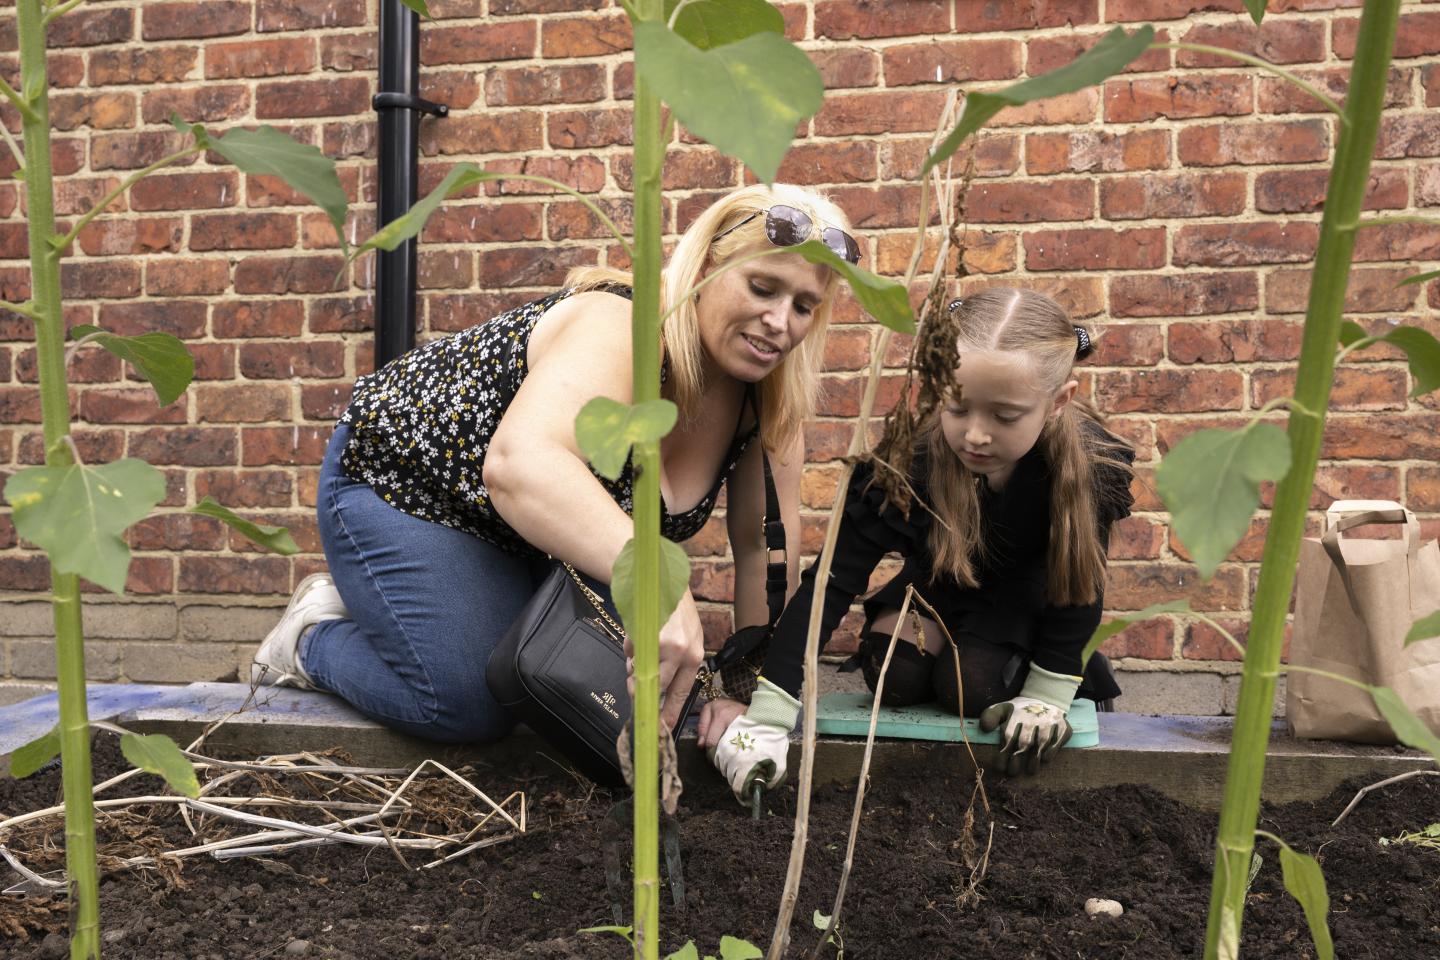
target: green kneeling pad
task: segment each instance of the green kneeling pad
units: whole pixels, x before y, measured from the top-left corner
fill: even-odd
[[[959,742],[966,738],[973,743],[997,743],[1000,731],[982,732],[976,719],[961,718],[930,702],[902,708],[881,707],[876,724],[876,736],[902,739]],[[864,737],[868,734],[873,702],[873,693],[836,693],[821,696],[817,710],[817,733],[823,734]],[[1094,701],[1078,698],[1072,704],[1067,716],[1074,733],[1065,747],[1091,747],[1099,744],[1098,723]]]

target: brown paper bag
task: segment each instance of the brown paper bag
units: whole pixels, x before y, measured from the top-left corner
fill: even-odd
[[[1337,501],[1327,510],[1322,538],[1302,541],[1289,663],[1321,669],[1368,683],[1392,688],[1432,731],[1440,734],[1440,641],[1421,641],[1404,648],[1403,640],[1414,621],[1440,608],[1440,548],[1434,540],[1421,544],[1415,515],[1394,501]],[[1330,679],[1292,669],[1287,675],[1287,718],[1292,732],[1298,737],[1384,744],[1396,743],[1394,734],[1366,692]],[[1359,539],[1342,536],[1347,529],[1374,524],[1404,524],[1402,539]]]

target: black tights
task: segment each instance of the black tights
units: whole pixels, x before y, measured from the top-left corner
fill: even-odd
[[[1013,698],[1018,694],[1027,672],[1011,662],[1022,656],[1016,647],[991,643],[962,633],[958,636],[961,682],[957,684],[954,655],[949,646],[934,656],[921,652],[912,641],[899,639],[886,674],[882,702],[886,706],[901,707],[934,700],[951,713],[962,714],[960,694],[963,690],[963,716],[975,717],[989,705]],[[890,639],[888,632],[868,631],[861,636],[861,665],[868,687],[875,691]]]

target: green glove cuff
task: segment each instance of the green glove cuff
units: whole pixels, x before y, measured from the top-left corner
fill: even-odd
[[[794,728],[800,708],[800,702],[795,698],[763,677],[758,677],[758,684],[747,710],[746,715],[751,721],[789,731]]]
[[[1064,712],[1068,711],[1082,681],[1083,677],[1053,673],[1031,663],[1027,679],[1019,695],[1044,702]]]

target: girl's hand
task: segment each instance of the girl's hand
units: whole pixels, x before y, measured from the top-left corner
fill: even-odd
[[[723,734],[735,718],[745,713],[747,706],[739,701],[722,697],[708,702],[702,707],[698,727],[698,746],[703,749],[717,746]]]

